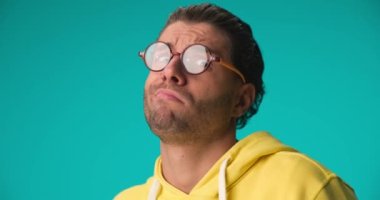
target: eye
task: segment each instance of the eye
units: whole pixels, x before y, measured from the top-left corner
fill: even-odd
[[[197,58],[196,62],[195,63],[199,66],[205,67],[204,66],[206,65],[207,61],[202,57],[203,58]]]
[[[193,55],[191,56],[193,57],[191,57],[187,55],[188,56],[184,57],[183,61],[185,65],[194,65],[202,67],[206,65],[207,61],[203,56]]]
[[[170,59],[170,57],[166,55],[158,55],[157,57],[156,55],[155,61],[161,63],[168,63]]]

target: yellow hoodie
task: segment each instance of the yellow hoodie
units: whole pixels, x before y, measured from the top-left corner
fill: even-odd
[[[184,193],[168,183],[163,177],[161,171],[161,157],[158,158],[155,165],[155,172],[153,177],[149,178],[145,184],[132,187],[123,191],[116,196],[113,200],[219,200],[304,200],[347,200],[356,199],[355,195],[352,189],[333,173],[315,161],[289,147],[284,145],[274,138],[269,134],[265,132],[257,132],[238,142],[218,160],[206,174],[194,187],[189,194]]]

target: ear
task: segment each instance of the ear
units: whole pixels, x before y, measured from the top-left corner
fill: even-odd
[[[256,90],[254,85],[249,83],[242,85],[239,89],[237,96],[236,102],[233,111],[233,116],[237,118],[243,115],[248,109],[252,104],[255,99],[255,94]]]

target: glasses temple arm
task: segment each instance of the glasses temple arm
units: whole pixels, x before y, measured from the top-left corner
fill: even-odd
[[[242,73],[233,66],[224,62],[221,60],[219,60],[219,63],[225,67],[229,69],[238,74],[243,81],[243,83],[246,83],[246,79],[244,77]]]

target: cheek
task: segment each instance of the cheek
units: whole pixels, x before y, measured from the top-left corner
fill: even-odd
[[[217,95],[218,97],[218,89],[216,89],[216,85],[213,83],[208,82],[208,83],[189,85],[188,89],[189,91],[193,96],[195,101],[208,101],[214,99]]]
[[[213,68],[210,68],[205,72],[197,77],[197,79],[193,81],[195,84],[191,86],[191,91],[192,91],[198,95],[196,96],[201,96],[210,99],[216,98],[217,97],[224,93],[226,90],[230,90],[230,85],[226,84],[226,83],[230,81],[224,77],[222,73],[220,73],[217,69]]]
[[[158,78],[157,73],[154,73],[150,72],[147,77],[145,81],[145,90],[147,90],[153,83],[157,78],[157,76]]]
[[[219,81],[215,80],[217,81],[209,81],[206,83],[197,85],[196,87],[191,88],[192,91],[195,97],[198,101],[209,102],[213,102],[226,103],[228,104],[233,103],[236,95],[236,88],[234,87],[233,86],[231,82],[227,80]],[[227,106],[229,105],[224,105]]]

